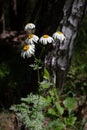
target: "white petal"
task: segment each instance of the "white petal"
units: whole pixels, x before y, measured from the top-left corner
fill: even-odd
[[[50,44],[53,40],[50,36],[49,41]]]
[[[44,38],[42,36],[42,44],[44,44]]]
[[[39,40],[39,37],[35,35],[34,34],[34,39],[37,40]]]
[[[33,39],[29,39],[29,43],[32,44],[34,44]]]
[[[39,42],[42,43],[42,38],[41,39],[40,37]]]

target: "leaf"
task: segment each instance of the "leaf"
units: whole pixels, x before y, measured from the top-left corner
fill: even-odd
[[[47,69],[45,67],[44,70],[44,78],[49,80],[50,79],[50,75]]]
[[[65,126],[62,120],[58,119],[55,120],[55,119],[51,121],[50,121],[47,127],[47,130],[64,130]]]
[[[64,124],[59,122],[58,123],[58,124],[55,129],[56,130],[64,130]]]
[[[56,115],[56,113],[55,109],[51,108],[48,109],[48,114],[53,115],[57,116]]]
[[[40,83],[40,87],[43,89],[47,89],[48,88],[52,85],[54,85],[50,82],[48,82],[44,80],[45,81],[43,81]]]
[[[77,104],[77,102],[75,98],[67,97],[69,98],[66,98],[63,102],[64,106],[70,111],[74,110],[76,108]]]
[[[43,68],[41,67],[37,64],[33,63],[35,64],[28,65],[34,69],[32,70],[38,70]]]
[[[51,103],[51,97],[49,96],[46,97],[46,103],[47,101],[48,105]]]
[[[64,111],[64,108],[60,106],[61,105],[57,102],[55,102],[56,107],[60,115],[62,115]]]
[[[77,118],[73,116],[71,116],[67,118],[64,118],[65,124],[69,126],[70,126],[74,125]]]

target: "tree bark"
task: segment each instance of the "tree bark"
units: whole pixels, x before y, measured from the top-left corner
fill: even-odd
[[[52,51],[48,52],[48,54],[45,58],[45,65],[49,71],[51,75],[51,76],[55,77],[53,76],[54,72],[53,74],[54,71],[56,75],[56,86],[60,88],[61,92],[60,90],[60,94],[62,91],[67,72],[68,72],[70,66],[72,55],[74,45],[75,41],[76,38],[79,31],[79,29],[81,25],[85,15],[86,14],[87,2],[86,0],[67,0],[65,4],[63,9],[64,15],[63,19],[61,21],[59,26],[61,27],[60,32],[61,30],[66,37],[66,41],[65,39],[64,43],[60,44],[59,42],[56,42],[55,46]]]

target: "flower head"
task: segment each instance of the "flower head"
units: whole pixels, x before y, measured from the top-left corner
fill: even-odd
[[[65,37],[63,33],[58,31],[59,32],[55,32],[53,35],[53,37],[55,40],[59,39],[61,43],[62,42],[65,40]]]
[[[53,38],[51,36],[47,35],[43,35],[40,39],[39,41],[41,41],[39,42],[45,45],[47,45],[47,43],[52,43],[53,42]]]
[[[35,52],[35,45],[33,44],[29,44],[31,45],[25,45],[23,48],[22,53],[21,51],[21,55],[23,58],[27,57],[28,58],[32,56]]]
[[[39,37],[33,34],[29,34],[26,40],[24,41],[28,44],[33,44],[38,42],[39,38]]]
[[[33,23],[29,23],[26,25],[24,30],[29,33],[34,33],[35,31],[35,25]]]

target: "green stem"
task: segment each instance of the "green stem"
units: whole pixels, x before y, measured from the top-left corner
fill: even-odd
[[[76,130],[78,130],[78,128],[77,127],[73,125],[72,127]]]
[[[33,55],[35,60],[35,64],[36,63],[38,67],[37,70],[38,82],[39,84],[40,82],[40,78],[39,67],[39,63],[38,59],[34,56],[36,55]]]
[[[39,68],[37,71],[38,79],[38,83],[40,83],[40,77]]]
[[[43,53],[45,49],[45,48],[44,46],[40,54],[39,59],[41,59]]]

